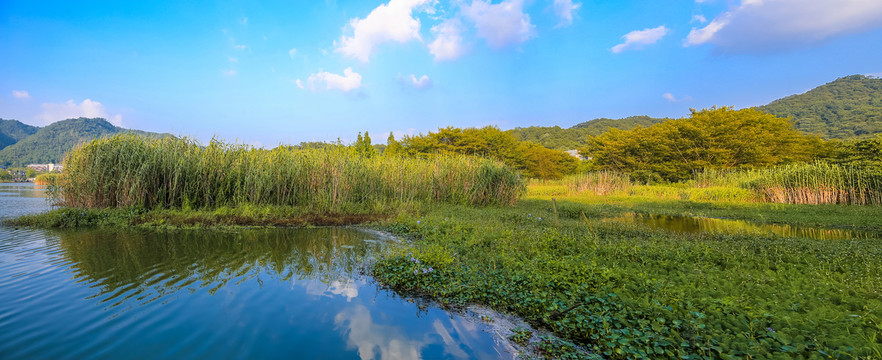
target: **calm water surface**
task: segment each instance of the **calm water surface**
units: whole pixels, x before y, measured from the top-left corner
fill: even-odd
[[[605,219],[605,221],[640,224],[673,232],[688,233],[704,233],[711,232],[733,234],[746,234],[785,237],[795,237],[824,240],[840,240],[866,238],[882,238],[882,234],[844,229],[831,229],[797,226],[785,224],[762,224],[742,220],[722,219],[701,217],[631,213],[626,213],[619,216]]]
[[[473,319],[411,302],[379,288],[359,271],[390,241],[370,232],[344,228],[246,230],[233,232],[193,231],[160,233],[141,231],[51,231],[0,227],[0,359],[173,358],[342,358],[347,359],[496,358],[513,356]],[[0,219],[49,209],[41,190],[30,184],[0,184]]]

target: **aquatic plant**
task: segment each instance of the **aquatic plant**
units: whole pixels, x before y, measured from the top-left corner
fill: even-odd
[[[518,173],[498,161],[470,156],[440,155],[427,158],[373,157],[362,156],[345,147],[337,146],[318,149],[296,149],[282,146],[268,150],[213,140],[206,147],[188,138],[148,138],[131,135],[118,135],[78,145],[66,155],[64,185],[60,192],[65,205],[73,207],[99,208],[109,207],[174,208],[189,209],[244,205],[306,206],[316,211],[346,212],[354,208],[384,211],[405,203],[434,202],[478,205],[499,204],[512,205],[523,192],[524,186]]]

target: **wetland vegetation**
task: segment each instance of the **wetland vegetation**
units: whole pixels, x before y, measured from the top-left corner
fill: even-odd
[[[667,142],[661,154],[687,143],[691,160],[663,158],[655,162],[627,162],[641,146],[612,146],[617,142],[641,141],[637,135],[707,129],[683,119],[597,137],[594,142],[623,161],[604,161],[601,151],[593,161],[531,155],[534,145],[524,145],[496,129],[442,129],[429,135],[390,140],[382,153],[372,146],[367,134],[351,148],[338,144],[260,149],[214,141],[204,146],[188,139],[115,136],[80,145],[66,156],[64,176],[55,179],[50,191],[64,207],[48,212],[4,221],[7,225],[64,228],[92,227],[197,228],[360,224],[400,236],[407,241],[386,250],[369,271],[379,283],[401,294],[425,297],[451,307],[480,304],[514,314],[560,337],[532,339],[521,329],[511,334],[517,341],[548,357],[628,359],[637,358],[882,358],[882,265],[882,179],[873,138],[839,146],[834,158],[820,159],[811,144],[830,144],[792,131],[787,123],[757,112],[721,108],[692,113],[692,121],[711,122],[743,117],[742,131],[770,126],[789,142],[779,149],[734,137],[696,142],[701,136],[681,136],[690,143]]]

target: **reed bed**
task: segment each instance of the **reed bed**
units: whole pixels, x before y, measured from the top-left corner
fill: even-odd
[[[852,167],[818,162],[820,163],[786,165],[763,169],[735,171],[708,170],[695,175],[695,186],[700,187],[722,186],[727,187],[738,187],[752,191],[759,197],[760,201],[780,203],[801,204],[837,204],[860,205],[882,205],[882,169],[871,167]]]
[[[230,144],[214,140],[206,146],[187,138],[148,138],[129,135],[118,135],[78,145],[66,155],[64,184],[60,190],[60,197],[66,206],[94,208],[120,207],[167,208],[211,208],[243,205],[306,206],[316,211],[345,211],[354,207],[377,209],[387,209],[403,203],[435,202],[476,205],[514,204],[524,191],[524,184],[518,173],[500,162],[475,157],[446,155],[423,159],[392,157],[364,157],[343,146],[300,150],[283,147],[267,150],[240,144]]]
[[[577,193],[582,193],[589,192],[599,196],[603,196],[623,192],[630,190],[633,185],[628,174],[614,171],[602,170],[604,171],[595,171],[567,177],[564,180],[570,191]]]

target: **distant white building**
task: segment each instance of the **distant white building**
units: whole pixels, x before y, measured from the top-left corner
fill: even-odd
[[[574,157],[584,161],[590,160],[593,158],[589,157],[584,157],[579,154],[578,150],[566,150],[565,152],[570,155]]]
[[[56,164],[50,163],[48,164],[30,164],[25,167],[30,168],[36,170],[34,171],[43,172],[50,172],[54,171],[61,172],[64,166]]]

